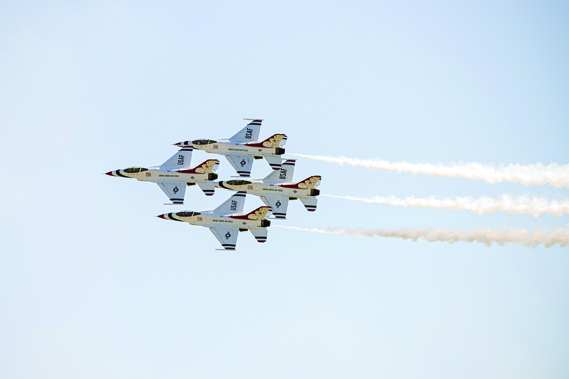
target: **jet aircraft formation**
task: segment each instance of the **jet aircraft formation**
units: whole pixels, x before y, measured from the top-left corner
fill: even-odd
[[[209,228],[225,250],[235,250],[239,232],[250,231],[259,243],[266,242],[269,227],[272,223],[266,218],[269,213],[277,219],[286,219],[289,200],[300,200],[309,212],[314,212],[317,206],[317,197],[320,193],[318,186],[322,176],[311,176],[297,183],[293,183],[293,177],[296,160],[287,160],[283,163],[284,146],[287,140],[286,134],[276,134],[258,143],[262,119],[245,119],[251,122],[229,139],[201,139],[176,143],[180,150],[161,165],[146,168],[140,167],[132,167],[106,172],[110,176],[132,178],[142,181],[156,183],[168,197],[173,204],[184,204],[186,187],[197,184],[207,196],[213,196],[217,187],[237,192],[214,210],[196,212],[192,211],[171,212],[162,214],[156,217]],[[219,159],[209,159],[194,168],[190,168],[193,150],[202,150],[208,153],[224,155],[240,177],[238,180],[214,181],[219,178],[215,172],[219,166]],[[258,159],[265,159],[273,171],[262,179],[249,180],[253,162]],[[246,194],[257,196],[266,204],[244,215],[243,210]]]

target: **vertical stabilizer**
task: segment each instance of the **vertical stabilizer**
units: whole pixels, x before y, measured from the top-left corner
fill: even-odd
[[[280,171],[276,171],[271,172],[268,176],[263,179],[263,182],[276,183],[292,183],[295,165],[296,160],[286,160],[281,166]]]
[[[186,147],[181,149],[169,159],[159,167],[164,170],[187,169],[191,168],[190,167],[191,161],[193,148],[191,147]]]
[[[254,142],[258,141],[262,120],[263,119],[258,119],[254,120],[250,120],[251,122],[245,127],[238,132],[229,139],[230,142],[239,143]]]
[[[232,196],[227,200],[219,206],[213,210],[214,214],[224,215],[238,213],[242,213],[246,196],[246,192],[242,191],[238,191]]]

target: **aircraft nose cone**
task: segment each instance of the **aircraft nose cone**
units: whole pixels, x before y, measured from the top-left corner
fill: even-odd
[[[156,216],[156,217],[164,219],[166,219],[164,215],[163,214],[161,215]]]
[[[222,186],[221,186],[223,182],[221,180],[220,182],[216,182],[215,185],[216,188],[222,188]]]
[[[112,171],[110,171],[104,174],[111,176],[115,176],[112,174]]]
[[[179,142],[172,145],[178,146],[181,146],[181,142]]]

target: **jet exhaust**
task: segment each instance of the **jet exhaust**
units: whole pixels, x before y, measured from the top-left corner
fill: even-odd
[[[401,173],[424,174],[436,177],[455,177],[476,180],[482,180],[491,184],[510,182],[526,186],[533,185],[537,186],[548,184],[556,188],[569,187],[569,165],[561,165],[554,163],[544,165],[540,163],[529,165],[510,164],[497,166],[481,164],[476,162],[464,163],[454,163],[446,165],[440,164],[436,165],[427,163],[417,164],[402,162],[392,162],[376,159],[360,159],[343,157],[317,156],[301,154],[289,154],[299,157],[343,165],[348,165],[372,169],[377,169]]]
[[[275,225],[272,227],[318,233],[344,235],[353,235],[359,238],[364,237],[372,237],[397,238],[407,240],[411,240],[415,242],[419,239],[423,239],[429,242],[444,242],[453,243],[458,242],[481,243],[489,247],[494,243],[500,246],[508,244],[520,244],[527,247],[535,248],[542,244],[548,248],[558,244],[562,247],[569,247],[569,229],[557,228],[549,231],[538,229],[530,230],[522,229],[506,228],[495,230],[478,228],[467,231],[459,231],[452,229],[442,229],[433,227],[392,229],[388,228],[370,229],[336,228],[306,228]]]
[[[386,196],[378,196],[371,198],[365,198],[349,196],[341,196],[324,194],[323,196],[367,203],[384,204],[393,206],[416,207],[441,210],[448,209],[452,212],[463,211],[469,211],[474,214],[490,216],[499,211],[506,212],[511,216],[515,215],[526,214],[537,217],[547,214],[558,216],[569,214],[569,201],[548,200],[542,197],[534,197],[524,196],[516,197],[504,194],[497,198],[493,198],[484,196],[477,199],[470,197],[461,197],[437,199],[433,197],[425,198],[416,198],[412,196],[404,198],[398,198],[392,195]]]

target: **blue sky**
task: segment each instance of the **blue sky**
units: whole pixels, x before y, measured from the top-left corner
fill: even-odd
[[[500,164],[566,163],[569,113],[569,6],[562,2],[343,2],[57,2],[2,3],[0,7],[0,155],[4,162],[0,227],[0,376],[4,378],[227,378],[343,378],[568,377],[569,257],[566,248],[485,247],[479,244],[448,244],[313,234],[273,228],[264,246],[243,232],[236,253],[216,252],[217,242],[208,230],[162,220],[154,216],[179,208],[164,206],[165,198],[156,185],[102,176],[111,169],[161,164],[176,151],[170,144],[187,139],[229,137],[244,125],[242,118],[264,118],[261,138],[281,132],[288,134],[287,152],[432,163],[472,162]],[[427,197],[532,195],[565,200],[567,188],[536,187],[382,172],[298,159],[294,178],[322,175],[322,193],[367,197],[386,195]],[[494,214],[490,217],[467,213],[391,207],[321,197],[316,213],[308,213],[297,201],[290,204],[287,225],[306,227],[422,227],[429,224],[440,228],[566,227],[567,217]],[[187,190],[185,210],[211,210],[229,196],[221,189],[210,199],[193,187]],[[267,176],[268,164],[257,161],[252,176]],[[220,178],[234,175],[229,163],[221,158]],[[246,212],[262,204],[258,198],[247,198]],[[193,164],[211,157],[195,151]]]

